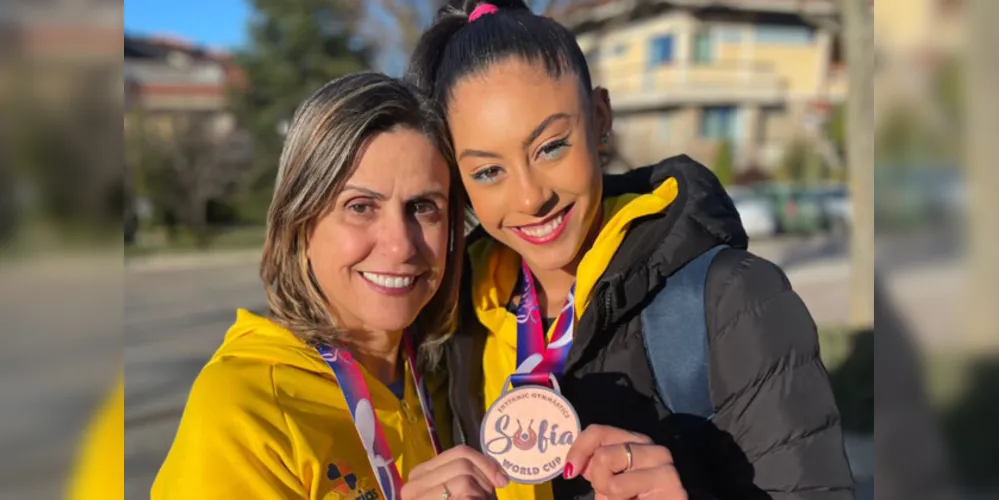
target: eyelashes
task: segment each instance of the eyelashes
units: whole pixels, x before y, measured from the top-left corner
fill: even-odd
[[[570,145],[567,138],[568,137],[556,140],[542,146],[538,152],[537,159],[542,159],[550,161],[553,160],[558,159]]]
[[[564,137],[550,142],[540,147],[534,159],[536,161],[553,161],[559,159],[571,145],[568,140],[568,137]],[[478,170],[469,176],[476,182],[486,184],[495,183],[503,172],[502,167],[495,165],[491,165]]]
[[[417,217],[424,218],[432,218],[439,217],[443,209],[434,201],[427,199],[414,200],[407,203],[406,208],[407,214]],[[368,200],[351,200],[345,204],[344,208],[346,212],[352,216],[366,218],[373,217],[378,210],[378,206],[374,201]]]
[[[477,182],[486,183],[491,183],[496,181],[502,170],[499,166],[488,166],[471,174],[471,178]]]

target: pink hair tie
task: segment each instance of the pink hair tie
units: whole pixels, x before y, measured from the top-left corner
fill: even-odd
[[[487,3],[480,4],[469,14],[468,19],[469,22],[473,22],[480,18],[481,16],[486,15],[495,14],[499,9],[494,4]]]

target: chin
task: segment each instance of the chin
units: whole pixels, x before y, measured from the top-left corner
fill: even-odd
[[[562,269],[572,264],[575,259],[576,254],[575,250],[577,246],[574,241],[570,246],[569,242],[560,242],[557,248],[552,248],[544,250],[533,249],[520,255],[525,257],[529,265],[534,272],[553,271]]]
[[[402,330],[410,326],[417,319],[417,313],[401,315],[388,313],[370,315],[362,320],[365,325],[372,330],[383,331],[397,331]]]

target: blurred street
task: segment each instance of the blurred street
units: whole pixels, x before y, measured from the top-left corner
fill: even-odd
[[[190,385],[203,365],[218,346],[238,306],[263,312],[266,303],[256,272],[257,253],[253,252],[235,252],[205,257],[179,257],[133,262],[126,269],[125,284],[128,294],[125,303],[126,435],[126,498],[144,498],[173,437]],[[809,306],[820,327],[840,325],[848,307],[848,269],[843,243],[826,237],[806,239],[792,237],[759,242],[752,246],[754,251],[778,263],[783,263],[795,287]],[[920,302],[918,275],[904,276],[902,288],[911,292],[901,300],[907,309],[926,309],[927,305]],[[942,309],[930,307],[928,311],[936,315]]]

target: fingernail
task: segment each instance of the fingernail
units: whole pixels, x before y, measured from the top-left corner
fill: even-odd
[[[574,469],[573,464],[570,462],[566,464],[566,465],[563,472],[563,478],[566,479],[571,479],[573,476]]]
[[[504,487],[509,483],[509,479],[507,475],[503,472],[499,472],[496,476],[497,483],[499,487]]]

